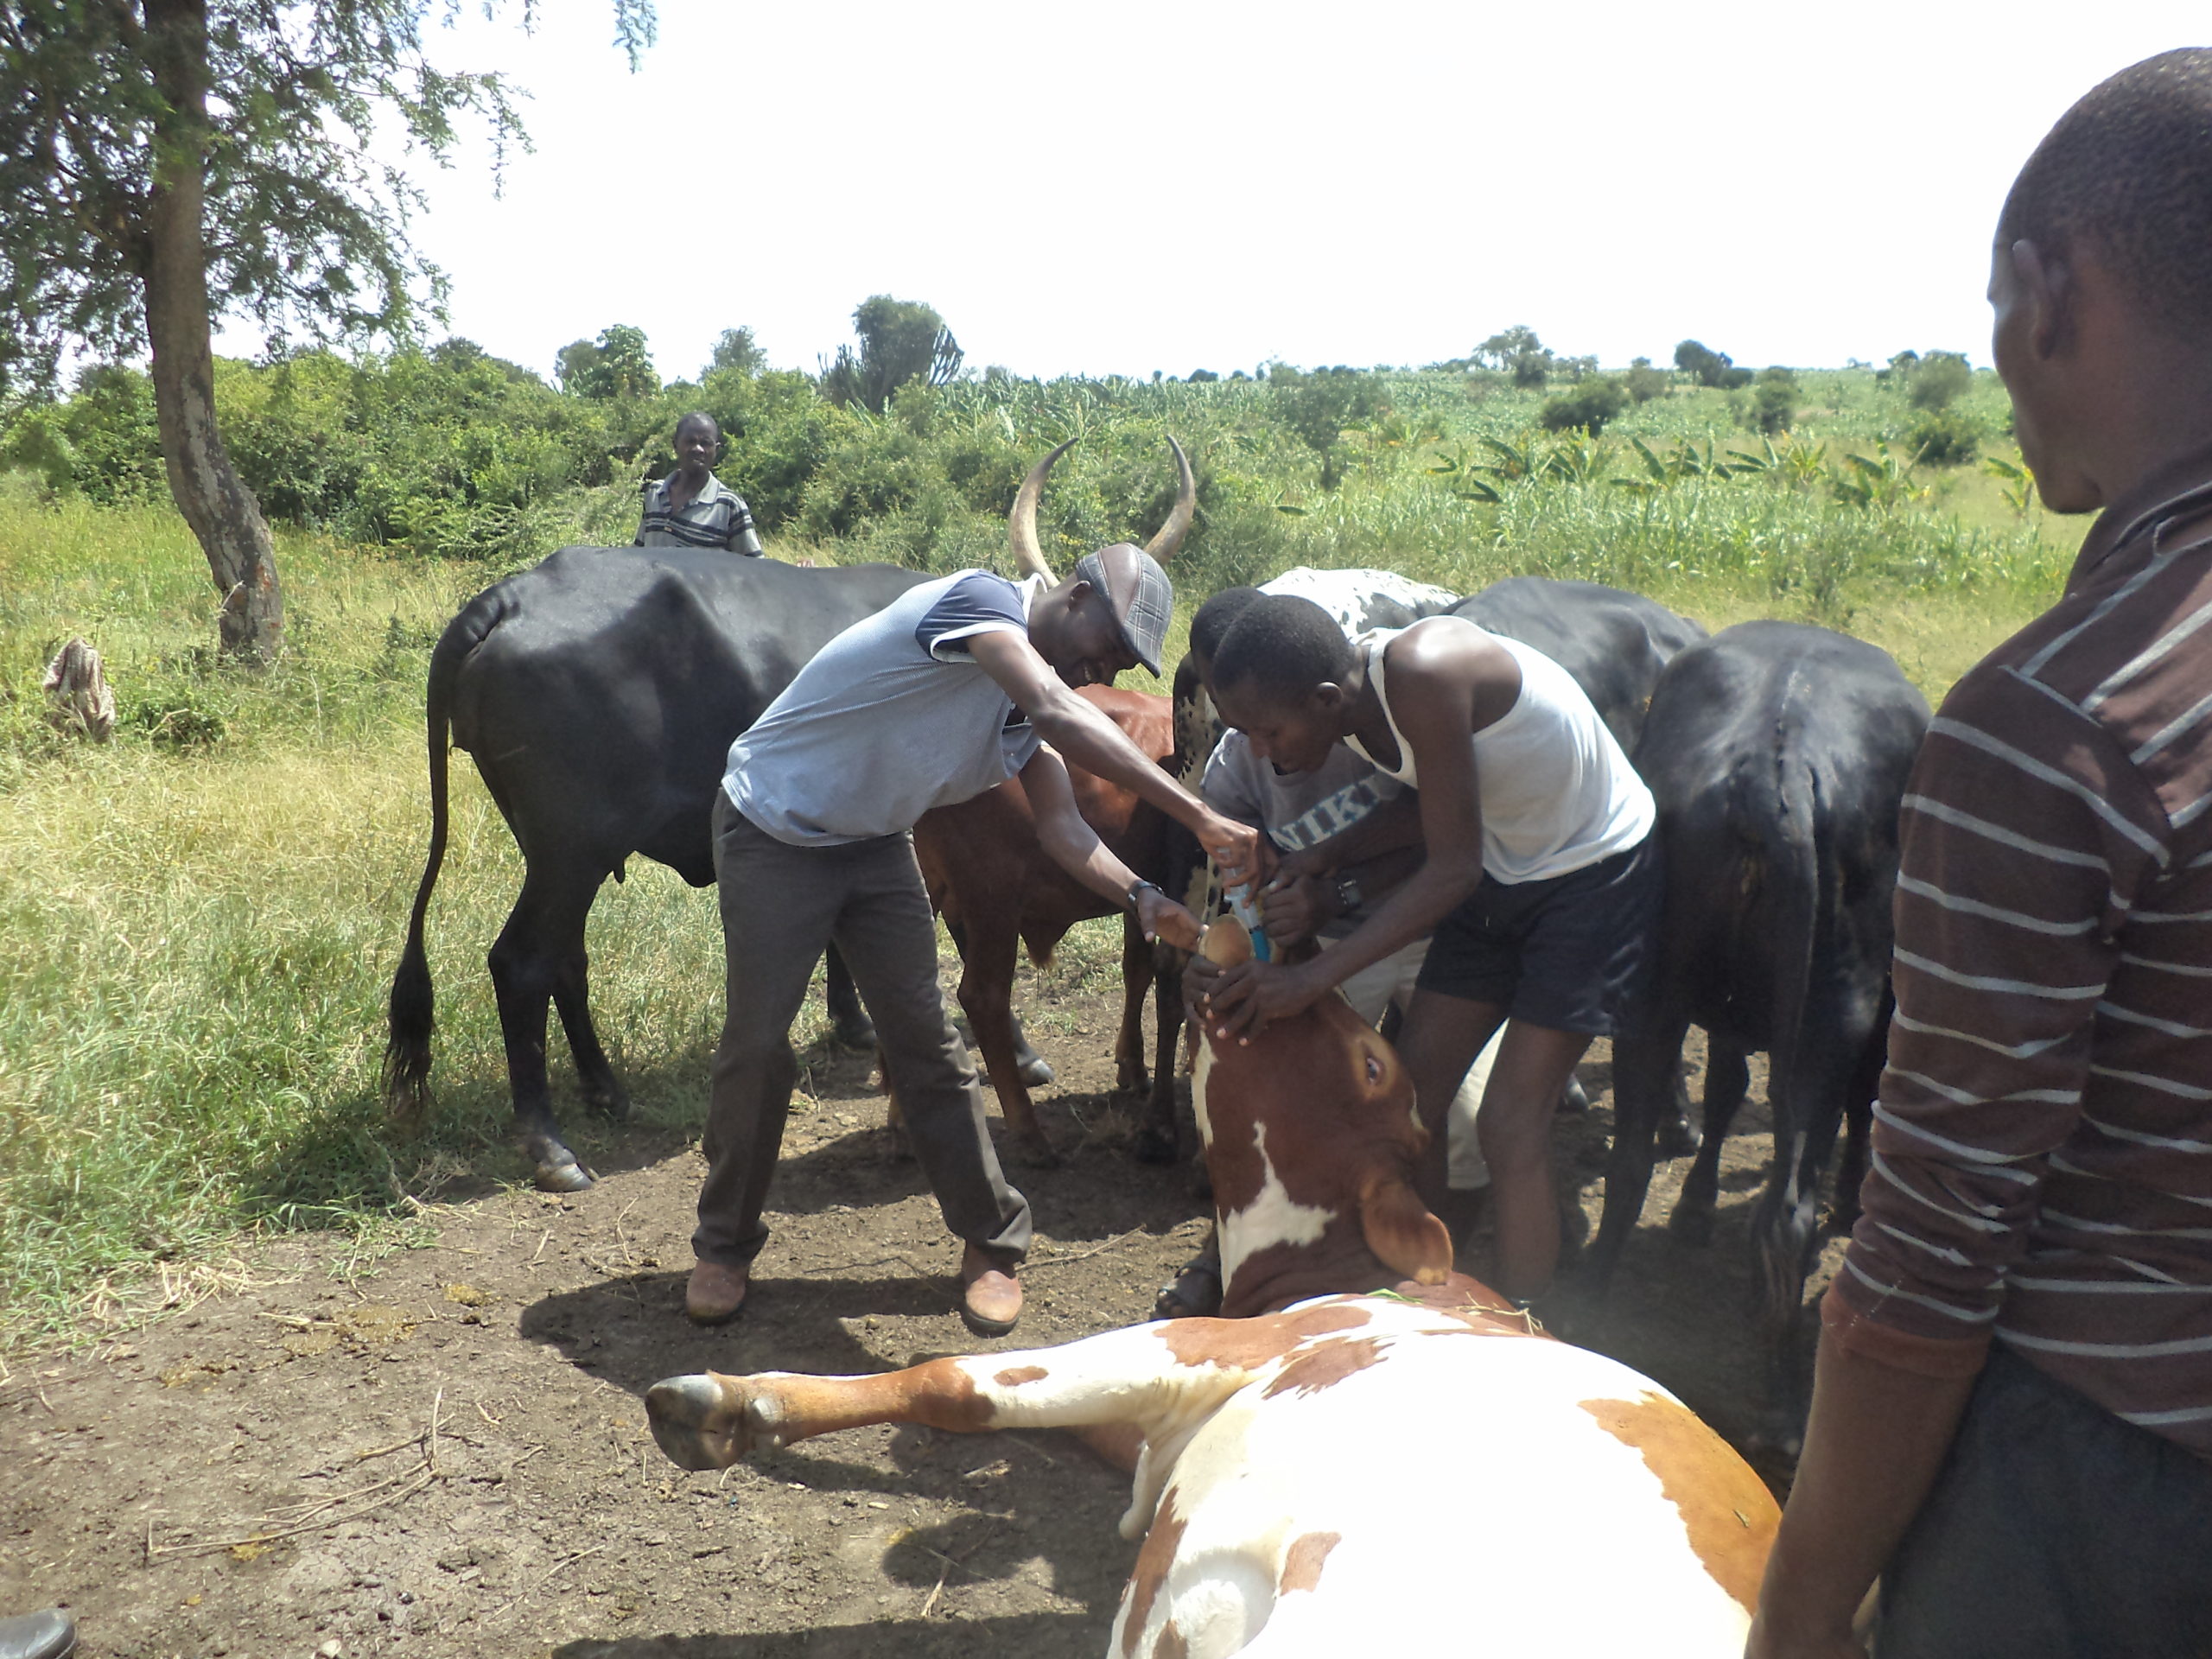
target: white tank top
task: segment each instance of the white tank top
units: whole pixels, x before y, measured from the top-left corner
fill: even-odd
[[[1532,647],[1500,635],[1487,635],[1516,658],[1522,686],[1513,706],[1495,722],[1471,734],[1482,821],[1484,869],[1495,880],[1510,884],[1550,879],[1588,867],[1643,842],[1656,823],[1654,798],[1578,683],[1557,663]],[[1384,772],[1413,788],[1420,787],[1413,753],[1389,707],[1384,662],[1388,647],[1404,630],[1377,630],[1361,638],[1369,676],[1399,748],[1400,766],[1386,766],[1350,735],[1344,741]],[[1478,625],[1455,617],[1450,623],[1474,629]]]

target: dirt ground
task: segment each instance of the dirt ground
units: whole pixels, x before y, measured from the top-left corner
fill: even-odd
[[[918,1655],[1097,1656],[1136,1548],[1116,1535],[1126,1481],[1067,1438],[886,1427],[824,1438],[715,1476],[679,1471],[651,1443],[640,1396],[659,1377],[700,1370],[869,1372],[944,1352],[1045,1345],[1139,1319],[1202,1231],[1191,1175],[1135,1164],[1112,1089],[1110,1001],[1025,980],[1023,1007],[1058,1006],[1032,1026],[1062,1081],[1039,1096],[1047,1129],[1072,1153],[1057,1170],[1014,1169],[1039,1226],[1020,1332],[980,1344],[954,1315],[956,1255],[912,1164],[894,1156],[865,1059],[812,1055],[813,1108],[795,1113],[771,1208],[772,1238],[744,1318],[722,1332],[696,1331],[680,1314],[700,1158],[666,1133],[618,1136],[595,1189],[565,1198],[492,1185],[428,1206],[410,1245],[376,1254],[351,1243],[297,1235],[253,1248],[236,1287],[87,1349],[6,1355],[0,1408],[0,1615],[67,1603],[87,1656],[546,1655],[565,1659],[878,1659]],[[1693,1250],[1662,1229],[1688,1160],[1662,1164],[1602,1328],[1582,1334],[1669,1386],[1732,1439],[1749,1428],[1759,1373],[1747,1321],[1746,1220],[1770,1154],[1759,1065],[1729,1149],[1714,1243]],[[1560,1166],[1596,1224],[1611,1074],[1602,1044],[1583,1069],[1593,1109],[1558,1122]]]

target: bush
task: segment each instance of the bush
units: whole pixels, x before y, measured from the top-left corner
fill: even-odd
[[[1916,422],[1908,433],[1907,443],[1916,461],[1936,466],[1958,466],[1973,461],[1978,454],[1981,434],[1979,425],[1965,415],[1946,409],[1936,409]]]
[[[1618,380],[1605,377],[1592,377],[1548,399],[1539,413],[1539,422],[1546,430],[1556,432],[1580,427],[1595,435],[1627,405],[1630,394]]]
[[[1760,432],[1772,436],[1788,429],[1793,421],[1802,392],[1790,370],[1775,365],[1758,373],[1752,396],[1751,420]]]
[[[1648,358],[1639,357],[1634,359],[1625,377],[1625,389],[1630,399],[1640,405],[1666,395],[1671,385],[1671,378],[1666,372],[1654,367]]]
[[[1908,399],[1912,407],[1934,413],[1942,411],[1972,386],[1972,370],[1961,353],[1937,351],[1921,356],[1906,375]]]

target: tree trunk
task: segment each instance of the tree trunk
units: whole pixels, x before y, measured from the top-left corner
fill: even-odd
[[[205,169],[208,143],[207,0],[143,0],[148,48],[156,86],[168,106],[157,125],[144,264],[147,324],[159,429],[172,496],[206,554],[221,602],[219,626],[222,651],[233,658],[264,663],[280,652],[283,634],[283,608],[268,525],[252,493],[237,476],[217,426],[203,221]]]

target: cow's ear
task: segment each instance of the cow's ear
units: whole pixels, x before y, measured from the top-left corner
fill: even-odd
[[[1359,1192],[1363,1232],[1369,1248],[1384,1264],[1409,1279],[1425,1285],[1441,1285],[1448,1278],[1453,1262],[1452,1243],[1446,1225],[1428,1210],[1401,1173],[1376,1168],[1363,1178]]]
[[[1219,967],[1227,968],[1241,964],[1253,957],[1253,946],[1249,933],[1242,923],[1232,916],[1221,916],[1210,922],[1205,929],[1199,952]]]

